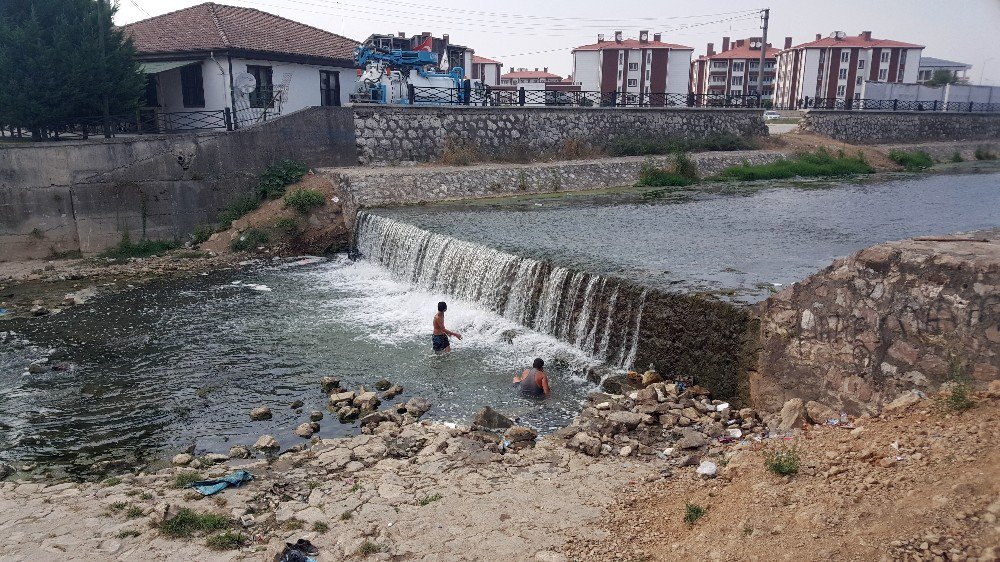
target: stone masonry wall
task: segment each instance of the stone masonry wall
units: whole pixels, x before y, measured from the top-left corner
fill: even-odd
[[[356,107],[354,110],[359,162],[363,164],[397,161],[431,161],[440,158],[447,144],[468,147],[479,153],[496,157],[514,154],[536,155],[560,150],[567,141],[575,140],[601,149],[622,136],[655,139],[679,138],[698,139],[721,133],[750,137],[768,136],[761,110],[598,108],[527,107],[523,108],[431,107]]]
[[[950,237],[953,241],[915,239],[869,247],[792,286],[755,307],[760,320],[762,350],[757,373],[751,375],[751,399],[758,408],[777,410],[790,397],[821,402],[837,411],[845,408],[850,414],[875,410],[908,389],[937,390],[943,382],[965,377],[978,384],[1000,378],[1000,230],[965,237]]]
[[[983,140],[996,141],[1000,136],[1000,113],[919,112],[851,111],[811,110],[806,112],[800,127],[804,131],[822,134],[844,142],[862,144],[966,140]]]

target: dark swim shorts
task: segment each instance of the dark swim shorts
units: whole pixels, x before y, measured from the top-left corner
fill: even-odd
[[[448,336],[445,334],[438,335],[433,335],[432,337],[433,351],[442,351],[446,349],[450,346],[450,342]]]

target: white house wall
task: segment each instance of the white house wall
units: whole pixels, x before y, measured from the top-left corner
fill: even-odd
[[[667,67],[667,80],[665,92],[669,94],[686,94],[689,89],[688,81],[692,55],[693,51],[687,50],[678,50],[670,49]]]
[[[282,83],[285,72],[292,74],[288,92],[282,111],[286,113],[309,107],[321,105],[320,70],[338,71],[340,75],[340,97],[341,105],[348,105],[349,95],[354,91],[357,81],[356,69],[350,68],[307,65],[292,63],[261,60],[232,58],[232,73],[237,76],[247,71],[247,65],[272,67],[272,81],[275,88]],[[206,83],[206,98],[209,96],[208,87]]]
[[[581,89],[585,91],[600,91],[600,60],[598,51],[578,51],[574,53],[574,61],[573,78],[575,82],[581,85]]]

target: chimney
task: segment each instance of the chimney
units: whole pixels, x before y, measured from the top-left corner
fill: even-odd
[[[449,34],[443,34],[442,37],[442,41],[446,44],[450,43],[449,42]]]
[[[715,54],[714,47],[714,43],[708,43],[707,45],[707,49],[706,51],[708,56],[711,56]]]
[[[725,52],[729,50],[730,46],[730,38],[728,37],[723,37],[722,48],[723,49],[719,52]]]
[[[534,71],[537,72],[539,71],[538,67],[535,67]]]
[[[653,36],[653,41],[656,42],[661,42],[662,38],[662,34],[658,33],[655,33]]]
[[[421,37],[427,37],[431,35],[431,33],[427,31],[423,31],[425,32],[421,32]]]
[[[543,72],[548,73],[548,67],[544,67],[543,70]]]
[[[790,49],[792,46],[792,37],[785,37],[784,42],[784,49]]]
[[[815,40],[819,41],[822,37],[822,34],[818,33],[815,36]]]
[[[614,32],[616,33],[614,34],[616,43],[621,43],[623,40],[623,32],[619,30]]]
[[[645,44],[649,42],[648,39],[648,34],[649,34],[648,30],[640,30],[639,33],[639,39],[640,43]]]
[[[871,41],[872,36],[872,32],[870,31],[862,31],[861,36],[867,41]]]
[[[601,43],[605,41],[605,36],[602,32],[601,34],[598,34],[597,39],[598,43]]]
[[[400,30],[397,34],[398,37],[401,38],[405,38],[405,32],[401,31]]]

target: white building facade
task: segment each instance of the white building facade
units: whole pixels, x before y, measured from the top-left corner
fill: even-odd
[[[624,39],[621,32],[615,32],[614,40],[606,41],[602,35],[598,37],[598,43],[578,47],[573,50],[573,83],[580,85],[582,91],[595,91],[628,95],[643,94],[674,94],[680,96],[687,94],[693,48],[680,45],[662,42],[660,34],[654,34],[651,40],[647,31],[641,31],[638,39]]]

